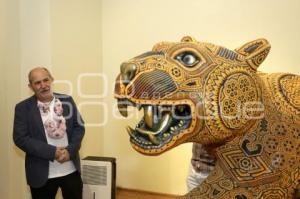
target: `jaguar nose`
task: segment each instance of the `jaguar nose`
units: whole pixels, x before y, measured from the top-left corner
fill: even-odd
[[[137,65],[133,63],[122,63],[121,66],[121,74],[122,82],[125,86],[129,84],[130,82],[134,77],[137,69]]]

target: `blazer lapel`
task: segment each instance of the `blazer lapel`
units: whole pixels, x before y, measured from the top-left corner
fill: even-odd
[[[37,100],[35,96],[33,96],[30,101],[30,111],[35,124],[36,127],[37,125],[37,132],[41,132],[43,133],[38,133],[38,135],[40,135],[42,139],[45,139],[43,140],[47,141],[46,134],[45,136],[45,131],[43,123],[40,112],[37,105]]]

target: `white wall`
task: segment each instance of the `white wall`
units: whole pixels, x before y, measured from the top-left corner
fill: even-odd
[[[22,98],[27,97],[32,94],[28,87],[28,79],[27,75],[30,70],[35,67],[40,66],[45,66],[51,70],[52,69],[51,56],[50,14],[50,4],[48,0],[20,0],[20,5],[19,9],[20,13],[20,40],[21,76],[21,92]]]
[[[0,140],[0,155],[1,159],[0,182],[0,198],[22,198],[21,193],[15,191],[14,187],[22,187],[22,178],[17,175],[22,167],[22,159],[15,153],[12,141],[12,132],[13,110],[15,102],[19,100],[20,82],[19,78],[20,74],[19,67],[20,58],[19,19],[19,2],[16,0],[2,0],[0,3],[0,30],[1,28],[0,37],[0,66],[1,70],[0,77],[0,111],[1,115],[0,120],[1,131]]]
[[[9,176],[7,170],[9,167],[9,163],[8,142],[7,144],[8,137],[8,133],[6,132],[8,129],[6,125],[6,117],[0,117],[0,126],[2,126],[4,133],[1,134],[0,145],[0,155],[3,163],[2,167],[5,168],[0,170],[0,174],[1,178],[6,179],[6,183],[2,180],[0,182],[0,193],[1,197],[3,197],[8,198],[9,194],[9,180],[8,182]],[[0,64],[1,68],[0,79],[0,112],[2,113],[6,113],[5,108],[6,104],[5,89],[4,79],[5,75],[5,70],[4,66],[7,62],[3,59],[6,55],[5,47],[1,45],[0,50]],[[9,8],[8,7],[7,2],[2,1],[0,5],[0,29],[4,30],[5,29],[7,28],[7,16],[9,14],[4,11]],[[0,35],[0,43],[2,44],[6,44],[7,31],[3,32],[1,30]]]

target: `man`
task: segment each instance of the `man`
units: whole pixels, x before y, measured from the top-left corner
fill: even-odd
[[[208,176],[210,172],[214,169],[216,160],[214,156],[208,153],[204,147],[200,144],[196,143],[193,143],[192,154],[191,162],[188,175],[187,178],[187,187],[188,191],[190,191],[195,188],[203,182]]]
[[[28,86],[34,92],[33,96],[17,104],[15,108],[15,113],[13,135],[14,142],[18,147],[26,153],[25,163],[27,183],[30,187],[31,193],[33,199],[54,199],[59,187],[61,188],[64,199],[82,199],[82,182],[80,174],[80,162],[79,151],[85,130],[81,116],[77,109],[72,97],[65,95],[53,93],[52,88],[53,78],[47,68],[37,67],[30,71],[28,76],[29,82]]]

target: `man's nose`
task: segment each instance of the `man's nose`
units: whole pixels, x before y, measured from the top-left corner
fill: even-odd
[[[45,88],[47,84],[48,83],[42,82],[41,83],[41,88]]]
[[[131,80],[135,77],[135,74],[137,69],[137,65],[133,63],[126,63],[126,62],[121,64],[121,74],[122,82],[125,86],[129,84]]]

